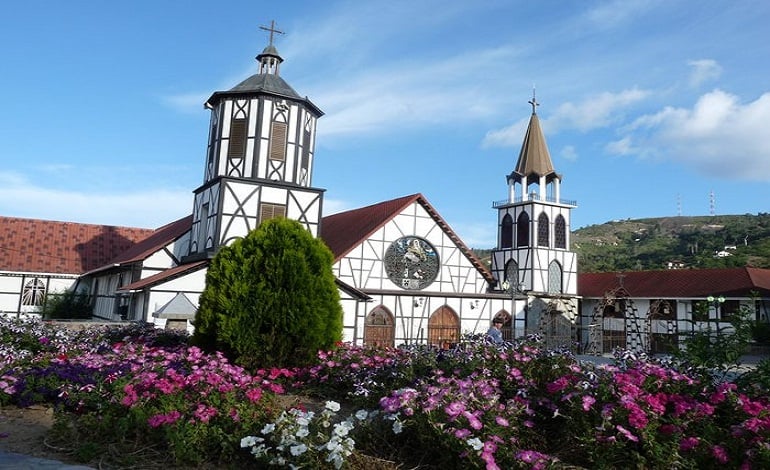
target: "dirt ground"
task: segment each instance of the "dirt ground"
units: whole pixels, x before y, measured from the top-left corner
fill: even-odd
[[[62,461],[69,463],[77,463],[62,449],[58,449],[46,443],[46,435],[53,425],[53,409],[41,406],[33,406],[29,408],[0,407],[0,450]]]

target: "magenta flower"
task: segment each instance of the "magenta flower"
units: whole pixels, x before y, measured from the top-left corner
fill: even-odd
[[[451,420],[455,418],[465,410],[465,406],[463,403],[455,401],[456,402],[452,402],[444,408],[444,410]]]
[[[681,439],[679,445],[680,451],[685,451],[683,452],[689,451],[697,447],[700,441],[699,437],[686,437]]]
[[[582,408],[584,411],[588,411],[593,405],[596,401],[596,400],[593,396],[589,395],[584,395],[582,398]]]
[[[630,441],[634,442],[638,442],[638,437],[636,436],[627,429],[620,425],[616,425],[616,429],[625,437]]]
[[[724,464],[729,461],[729,457],[726,451],[722,446],[718,445],[714,445],[712,448],[712,454],[718,463]]]

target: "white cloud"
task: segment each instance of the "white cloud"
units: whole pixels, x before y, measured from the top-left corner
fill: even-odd
[[[133,192],[91,192],[45,188],[38,186],[21,174],[10,172],[0,172],[0,212],[6,216],[68,221],[85,223],[153,228],[161,226],[186,215],[192,210],[192,198],[188,190],[151,189],[138,189]]]
[[[617,27],[637,17],[647,11],[653,10],[658,2],[647,0],[615,0],[613,1],[600,3],[597,7],[591,9],[585,14],[585,18],[598,27],[606,29]]]
[[[623,155],[636,154],[637,150],[632,146],[631,138],[627,136],[619,140],[608,143],[605,147],[605,152],[615,155]]]
[[[509,126],[500,129],[488,131],[482,141],[482,148],[497,147],[513,147],[521,145],[529,122],[529,116],[528,118],[522,119]]]
[[[649,91],[633,88],[617,93],[604,92],[589,97],[578,103],[567,102],[559,106],[555,112],[546,119],[540,119],[545,135],[553,135],[563,130],[574,129],[584,132],[600,128],[604,128],[622,121],[625,113],[629,106],[644,99],[650,95]],[[516,146],[521,144],[529,118],[518,121],[510,126],[487,132],[482,142],[482,147],[506,146]]]
[[[690,165],[700,173],[722,178],[765,181],[770,181],[770,135],[767,131],[767,124],[770,120],[770,92],[764,94],[754,101],[743,105],[736,96],[717,89],[701,96],[691,109],[667,107],[655,114],[640,117],[628,128],[629,134],[625,139],[644,139],[645,144],[656,154]]]
[[[183,113],[197,113],[201,111],[205,102],[212,93],[185,93],[183,94],[162,96],[161,99],[162,103],[171,108]]]
[[[562,148],[559,153],[560,157],[568,161],[575,161],[578,159],[578,155],[574,146],[568,145]]]
[[[576,129],[582,132],[605,127],[618,122],[623,118],[624,112],[629,106],[644,99],[650,95],[649,91],[632,88],[616,93],[604,92],[589,97],[578,103],[567,102],[559,106],[553,115],[543,121],[544,132],[556,133],[563,129]]]
[[[687,63],[692,67],[689,82],[692,87],[696,87],[707,81],[718,79],[722,72],[722,68],[715,60],[707,59],[691,60]]]
[[[498,48],[453,56],[432,61],[422,60],[409,62],[402,60],[397,64],[389,63],[384,67],[368,68],[366,73],[348,77],[344,82],[334,81],[323,83],[315,83],[314,102],[323,103],[326,114],[321,125],[323,136],[358,133],[376,133],[380,131],[473,120],[499,112],[499,96],[488,88],[493,84],[481,82],[468,84],[468,70],[474,70],[474,76],[500,76],[492,70],[516,55],[516,48]]]

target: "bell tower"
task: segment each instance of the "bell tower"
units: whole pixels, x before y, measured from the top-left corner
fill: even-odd
[[[528,102],[532,107],[532,113],[515,168],[506,178],[508,189],[507,199],[493,203],[493,208],[498,211],[497,247],[492,252],[491,269],[497,282],[496,289],[510,293],[514,299],[526,299],[525,311],[531,306],[532,298],[539,298],[544,303],[554,304],[548,299],[575,298],[577,294],[577,261],[575,253],[570,250],[570,211],[577,206],[575,201],[563,199],[561,195],[561,176],[555,171],[536,111],[539,105],[533,93],[533,98]],[[527,323],[527,329],[531,328],[531,318]]]
[[[283,60],[273,43],[275,33],[283,34],[272,22],[270,27],[259,27],[270,32],[270,42],[257,57],[258,72],[227,91],[217,91],[204,104],[211,114],[203,182],[194,192],[193,220],[190,238],[190,259],[212,257],[219,248],[255,229],[263,220],[279,216],[294,219],[302,223],[314,236],[318,235],[322,209],[323,190],[312,187],[316,123],[323,114],[309,99],[298,94],[279,74]]]

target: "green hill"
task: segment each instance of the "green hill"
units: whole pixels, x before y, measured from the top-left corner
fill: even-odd
[[[770,268],[770,213],[760,213],[756,215],[720,215],[691,217],[687,216],[618,220],[581,228],[572,232],[571,249],[577,253],[579,272],[598,272],[666,269],[670,267],[695,268],[708,268],[748,266]],[[475,253],[489,266],[491,249],[473,249]]]
[[[614,221],[582,228],[572,232],[571,246],[578,256],[580,272],[601,272],[621,270],[646,270],[665,269],[674,266],[688,268],[708,268],[749,266],[770,268],[770,213],[761,213],[756,215],[723,215],[692,217],[683,216]]]

